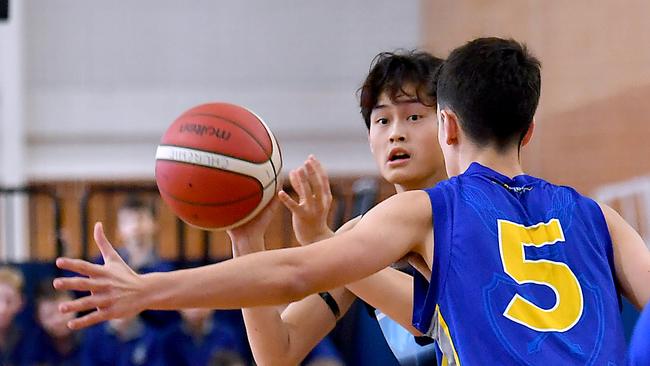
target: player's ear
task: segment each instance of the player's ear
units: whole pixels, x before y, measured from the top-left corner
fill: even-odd
[[[526,133],[523,137],[521,144],[521,147],[525,146],[531,141],[533,134],[535,126],[535,121],[533,118],[533,120],[530,124]]]
[[[458,118],[456,114],[452,111],[446,108],[440,110],[439,123],[441,123],[442,132],[444,133],[444,142],[448,145],[453,145],[458,143],[458,140],[460,128],[458,122]]]

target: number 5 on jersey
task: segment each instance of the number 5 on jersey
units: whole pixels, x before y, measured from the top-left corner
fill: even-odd
[[[566,263],[543,259],[535,260],[527,260],[525,254],[525,246],[541,247],[547,245],[558,245],[566,240],[559,219],[552,219],[547,223],[542,223],[529,227],[504,220],[498,220],[500,253],[504,271],[519,284],[532,283],[547,286],[555,293],[555,305],[548,309],[544,309],[534,304],[518,294],[514,295],[503,314],[507,318],[537,331],[548,332],[554,331],[563,332],[572,328],[579,320],[583,311],[583,297],[582,290],[577,278]]]

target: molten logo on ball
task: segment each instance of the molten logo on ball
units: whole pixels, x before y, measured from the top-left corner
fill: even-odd
[[[180,129],[180,133],[187,132],[194,133],[201,136],[205,135],[212,136],[225,140],[228,140],[232,134],[230,132],[221,130],[221,129],[210,126],[199,124],[186,124],[181,125]]]

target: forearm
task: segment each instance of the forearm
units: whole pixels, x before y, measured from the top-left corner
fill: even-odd
[[[412,326],[413,292],[413,278],[409,275],[392,268],[387,268],[368,277],[345,286],[349,290],[372,306],[380,310],[414,335],[422,335],[419,331]]]
[[[309,296],[302,300],[291,304],[282,312],[282,320],[288,332],[289,345],[284,364],[299,364],[307,355],[336,325],[337,319],[333,312],[326,303],[317,293]],[[356,297],[343,287],[328,291],[337,303],[339,307],[341,315],[345,314]]]
[[[172,310],[193,307],[202,307],[220,309],[233,309],[245,307],[285,304],[303,297],[308,294],[307,288],[301,280],[301,274],[291,256],[284,250],[276,250],[266,253],[255,253],[216,264],[195,268],[162,273],[152,273],[141,276],[141,306],[146,309],[163,310]]]
[[[244,318],[247,334],[253,355],[257,364],[262,366],[273,365],[290,365],[299,364],[314,347],[334,328],[337,320],[330,308],[319,295],[315,294],[290,304],[281,314],[278,307],[259,307],[243,309]],[[329,291],[337,303],[342,315],[346,312],[356,297],[350,292],[342,288]]]
[[[247,335],[253,356],[257,364],[262,366],[294,364],[298,362],[287,362],[285,355],[289,355],[290,337],[288,325],[284,323],[281,317],[281,311],[279,306],[265,306],[261,307],[243,308],[242,312]],[[233,247],[233,256],[238,257],[260,251],[264,251],[264,240],[259,238],[256,240],[238,240]]]
[[[302,300],[292,303],[283,311],[277,306],[246,308],[242,309],[247,335],[255,361],[259,365],[288,365],[299,364],[315,346],[321,340],[334,328],[337,320],[334,314],[322,298],[318,295],[310,295]],[[264,250],[264,243],[260,240],[240,240],[233,247],[233,255],[236,257]],[[342,315],[346,312],[356,297],[350,292],[342,287],[329,292],[338,305]]]

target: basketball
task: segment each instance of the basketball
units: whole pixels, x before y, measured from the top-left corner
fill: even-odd
[[[276,192],[277,178],[282,166],[282,159],[278,143],[267,125],[253,112],[241,106],[225,103],[210,103],[194,107],[181,114],[166,131],[156,151],[155,175],[156,183],[162,198],[175,214],[188,224],[199,228],[211,230],[224,230],[236,227],[250,220],[270,202]]]

